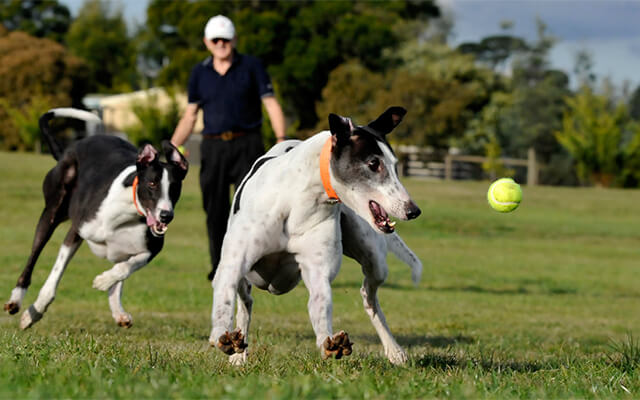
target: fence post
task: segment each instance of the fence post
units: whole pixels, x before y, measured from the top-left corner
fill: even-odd
[[[445,157],[445,172],[444,176],[445,180],[451,180],[452,178],[452,155],[450,154],[446,154]]]
[[[527,185],[533,186],[537,185],[538,181],[538,175],[536,159],[536,154],[534,148],[530,147],[528,150],[527,167]]]

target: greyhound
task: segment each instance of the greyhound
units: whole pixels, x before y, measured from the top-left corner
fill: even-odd
[[[385,138],[401,121],[406,113],[404,108],[392,107],[366,126],[355,126],[350,119],[333,114],[329,115],[330,130],[321,132],[304,141],[283,142],[257,160],[235,193],[219,266],[213,281],[212,327],[209,342],[230,356],[230,363],[241,364],[247,360],[247,338],[253,301],[250,294],[252,285],[275,294],[283,294],[291,290],[302,280],[309,291],[308,311],[318,346],[324,359],[333,356],[337,359],[352,352],[352,344],[344,330],[333,335],[331,285],[339,270],[343,253],[357,260],[361,265],[365,277],[361,291],[365,308],[382,342],[386,356],[394,365],[407,362],[407,355],[392,337],[377,299],[377,290],[387,277],[386,253],[389,248],[412,266],[414,280],[419,279],[422,265],[397,234],[387,212],[401,220],[418,218],[420,211],[398,179],[396,169],[397,159]],[[237,329],[231,333],[235,295],[238,294],[236,323]]]
[[[112,268],[97,276],[92,283],[94,288],[108,292],[112,316],[118,325],[129,328],[132,324],[132,317],[122,308],[121,299],[124,280],[135,271],[146,265],[163,247],[165,233],[174,216],[174,207],[180,195],[182,182],[188,172],[188,162],[176,148],[166,140],[162,144],[167,163],[161,162],[157,151],[149,144],[138,150],[132,145],[119,137],[100,135],[90,136],[73,143],[63,151],[49,131],[49,121],[56,117],[68,117],[101,124],[99,117],[89,112],[70,108],[57,108],[49,111],[40,118],[40,128],[57,163],[46,175],[43,185],[45,206],[36,228],[31,254],[4,309],[11,314],[17,313],[29,286],[35,264],[40,253],[59,224],[70,219],[71,226],[61,246],[55,263],[35,302],[21,316],[20,327],[25,330],[41,319],[55,296],[57,287],[68,263],[84,239],[94,254],[115,264]]]

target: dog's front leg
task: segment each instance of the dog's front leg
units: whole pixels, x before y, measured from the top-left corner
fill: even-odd
[[[234,262],[227,263],[224,254],[212,283],[213,291],[212,328],[209,340],[210,344],[231,356],[245,351],[246,345],[244,338],[245,333],[240,330],[232,332],[233,317],[234,305],[238,288],[240,281],[244,275],[243,271],[245,271],[248,267],[246,263],[240,263],[240,267],[234,267]],[[234,362],[234,358],[229,361]],[[248,329],[248,322],[246,326]]]
[[[117,324],[122,327],[129,328],[132,324],[132,316],[124,310],[121,302],[121,298],[124,282],[125,281],[119,281],[109,288],[109,304],[112,314],[112,316]]]
[[[109,270],[104,272],[96,277],[93,282],[93,288],[104,291],[106,291],[118,282],[123,280],[130,276],[134,272],[147,264],[150,258],[151,254],[150,252],[145,252],[134,255],[125,261],[117,263]]]
[[[244,346],[248,347],[248,340],[249,330],[253,300],[251,294],[251,284],[244,278],[242,278],[239,283],[238,290],[236,318],[236,332],[244,332]],[[243,365],[246,361],[248,352],[246,350],[239,353],[237,353],[230,355],[229,360],[233,365]]]
[[[311,322],[316,338],[316,345],[320,348],[322,357],[326,359],[333,356],[338,359],[345,355],[350,355],[352,351],[352,344],[349,340],[348,334],[342,331],[332,336],[332,295],[330,281],[330,277],[320,268],[313,271],[303,267],[301,275],[304,282],[309,292],[308,310]]]

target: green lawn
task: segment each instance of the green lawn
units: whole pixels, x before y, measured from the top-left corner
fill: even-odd
[[[362,307],[359,291],[362,275],[356,263],[346,259],[334,285],[334,328],[346,330],[355,344],[353,355],[341,360],[321,361],[306,310],[307,292],[303,285],[280,298],[255,289],[249,364],[241,368],[231,367],[221,352],[208,347],[212,290],[206,278],[209,266],[203,215],[195,167],[189,175],[163,250],[152,263],[126,280],[123,304],[134,317],[134,327],[122,330],[111,319],[106,294],[90,288],[93,278],[111,265],[94,256],[84,244],[71,262],[59,288],[58,295],[41,322],[25,332],[18,330],[19,316],[0,315],[0,398],[259,398],[423,398],[427,397],[486,398],[522,397],[527,398],[640,397],[640,319],[637,312],[640,301],[640,212],[640,191],[573,188],[523,187],[524,199],[519,209],[509,214],[494,213],[486,203],[487,182],[439,182],[407,180],[406,185],[424,213],[415,221],[398,224],[398,232],[425,263],[423,277],[418,287],[412,286],[410,270],[391,255],[389,280],[380,291],[380,301],[398,342],[407,349],[411,360],[405,367],[394,367],[384,358],[379,341]],[[0,264],[0,301],[6,302],[28,255],[42,204],[41,180],[54,161],[48,156],[0,152]],[[33,302],[53,263],[66,230],[64,225],[54,236],[40,258],[23,309]]]

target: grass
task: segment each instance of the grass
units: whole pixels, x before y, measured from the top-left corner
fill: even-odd
[[[25,332],[18,330],[18,316],[0,315],[0,398],[327,398],[599,398],[640,396],[640,346],[636,338],[639,331],[640,279],[638,257],[640,250],[640,213],[635,212],[640,200],[640,191],[573,188],[525,187],[522,206],[510,215],[492,212],[484,200],[488,182],[431,182],[408,179],[405,184],[424,212],[418,220],[398,224],[401,235],[423,261],[425,268],[421,285],[413,287],[409,269],[391,255],[389,280],[380,291],[380,300],[393,334],[410,355],[408,366],[394,367],[383,357],[381,345],[364,311],[358,290],[362,279],[358,265],[346,259],[333,286],[335,328],[347,330],[355,343],[353,355],[341,360],[321,361],[306,312],[307,292],[302,284],[285,296],[273,296],[256,289],[250,341],[251,359],[244,368],[231,367],[220,352],[209,347],[211,288],[205,277],[209,267],[204,219],[195,168],[189,175],[163,250],[152,263],[127,280],[122,301],[135,320],[132,329],[121,329],[112,322],[105,294],[91,288],[92,278],[111,266],[93,255],[85,244],[78,251],[61,282],[57,297],[41,322]],[[42,207],[41,179],[54,162],[49,156],[0,152],[1,185],[0,198],[0,290],[6,302],[28,255],[36,222]],[[66,229],[62,226],[42,253],[24,307],[33,302],[53,263]]]

